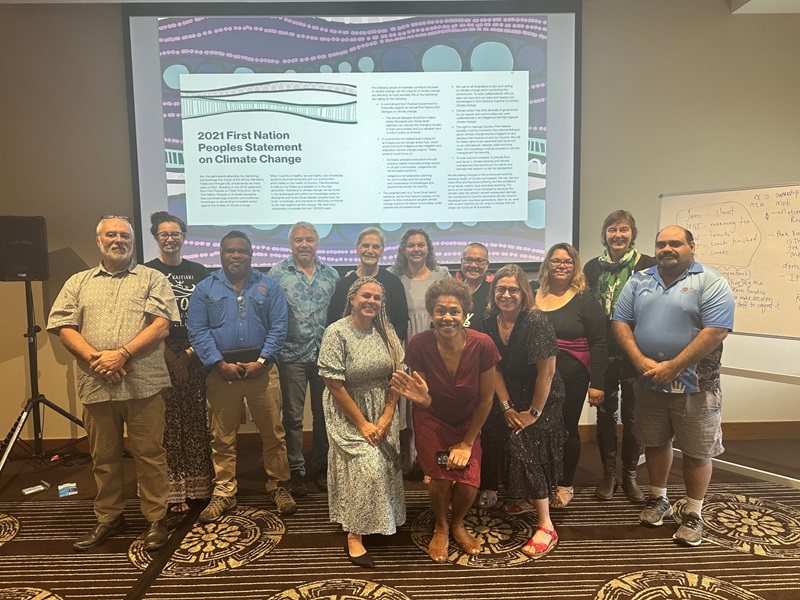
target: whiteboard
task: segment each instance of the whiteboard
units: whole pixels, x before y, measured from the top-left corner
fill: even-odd
[[[696,260],[719,270],[728,280],[736,299],[734,332],[760,335],[800,338],[800,183],[774,186],[661,195],[660,228],[675,223],[691,231],[696,241]]]

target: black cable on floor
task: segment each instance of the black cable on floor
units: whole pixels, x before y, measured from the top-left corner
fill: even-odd
[[[155,554],[152,561],[142,574],[126,596],[124,600],[141,600],[160,574],[163,569],[182,542],[184,537],[194,526],[198,516],[205,506],[203,502],[191,507],[177,527],[169,537],[165,546]]]

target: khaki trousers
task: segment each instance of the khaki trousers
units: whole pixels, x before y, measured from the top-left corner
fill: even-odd
[[[125,505],[123,456],[125,427],[135,465],[142,513],[149,522],[154,522],[166,517],[169,488],[167,474],[166,454],[163,444],[165,423],[163,398],[161,393],[147,398],[84,404],[82,414],[93,464],[93,471],[98,491],[93,505],[98,522],[105,523],[113,520],[123,513]]]
[[[290,477],[281,408],[282,403],[278,371],[276,365],[271,365],[269,371],[254,379],[244,379],[230,382],[223,380],[214,369],[206,379],[206,393],[210,418],[212,457],[215,473],[215,485],[214,494],[229,497],[237,493],[236,466],[237,458],[236,439],[240,425],[242,402],[246,398],[250,413],[261,437],[264,468],[267,476],[266,488],[268,492],[275,490],[280,482],[287,481]]]

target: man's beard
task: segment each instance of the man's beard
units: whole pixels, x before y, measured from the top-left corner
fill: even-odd
[[[110,248],[101,248],[101,254],[103,257],[115,262],[122,262],[131,259],[133,254],[133,249],[132,245],[127,247],[126,252],[123,254],[114,251]]]

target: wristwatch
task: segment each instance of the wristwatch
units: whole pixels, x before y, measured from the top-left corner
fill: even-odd
[[[537,418],[541,416],[541,412],[533,407],[531,407],[530,412],[533,416]]]
[[[265,365],[268,361],[265,357],[261,356],[257,359],[258,364]]]

